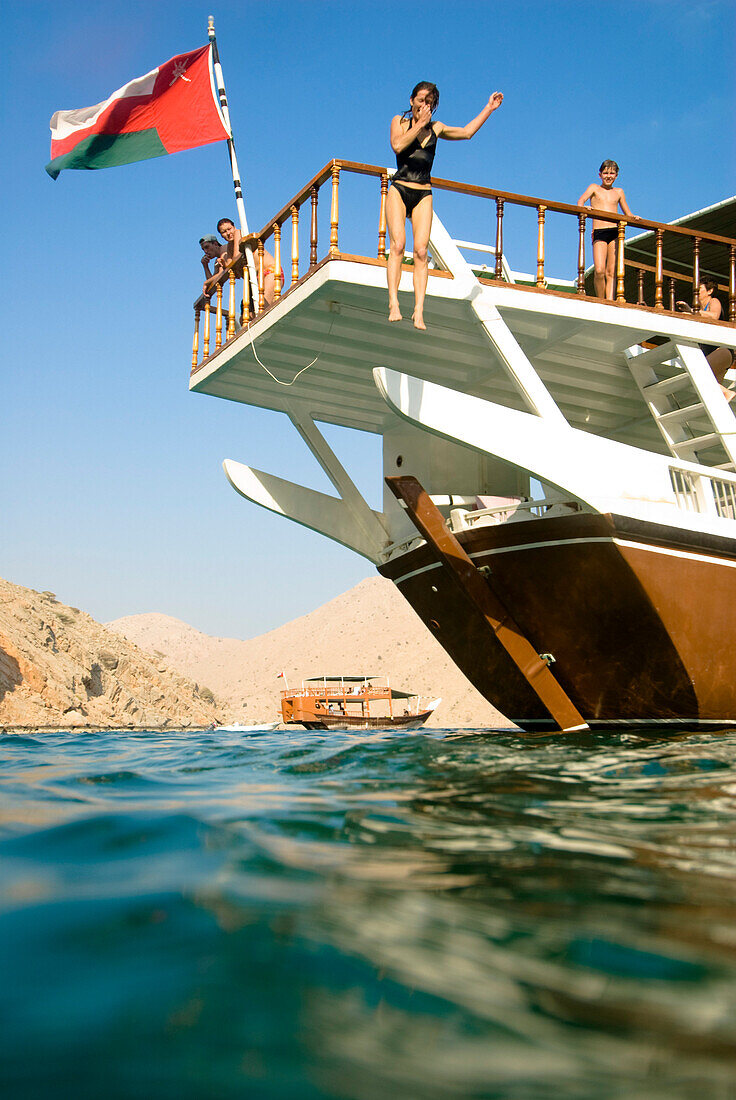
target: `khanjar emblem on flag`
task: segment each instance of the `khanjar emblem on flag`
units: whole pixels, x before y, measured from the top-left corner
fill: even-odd
[[[226,139],[230,136],[219,106],[210,63],[211,46],[207,45],[189,53],[178,55],[145,75],[131,81],[103,102],[91,107],[56,112],[51,119],[51,160],[45,170],[55,179],[63,169],[99,169],[151,158]]]

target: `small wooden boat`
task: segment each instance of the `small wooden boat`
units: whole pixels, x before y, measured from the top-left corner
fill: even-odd
[[[435,699],[423,705],[421,697],[417,694],[391,688],[388,681],[374,676],[323,676],[304,680],[300,687],[284,689],[281,693],[282,722],[289,725],[300,725],[308,729],[418,728],[424,724],[441,700]]]

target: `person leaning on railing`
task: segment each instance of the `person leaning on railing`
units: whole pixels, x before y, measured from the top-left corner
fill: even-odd
[[[719,320],[723,318],[724,314],[722,303],[714,294],[717,287],[716,281],[709,278],[702,278],[698,287],[699,310],[694,311],[686,301],[678,301],[675,306],[678,310],[692,313],[695,312],[711,320]],[[734,354],[731,349],[722,346],[706,344],[699,344],[700,349],[703,353],[727,400],[731,401],[736,395],[736,391],[728,389],[723,385],[726,372],[732,365],[734,358]]]
[[[412,318],[415,328],[424,330],[423,308],[428,276],[427,250],[432,219],[431,171],[438,137],[450,140],[469,140],[503,102],[503,93],[494,92],[479,115],[463,127],[452,127],[431,118],[439,103],[439,93],[435,84],[425,81],[416,85],[411,94],[409,110],[391,119],[390,142],[397,159],[397,167],[387,199],[386,212],[390,243],[387,273],[389,300],[389,322],[402,321],[398,298],[398,291],[405,246],[407,217],[411,217],[413,237],[415,307]]]
[[[203,253],[201,261],[205,274],[205,283],[202,290],[206,293],[207,282],[212,278],[212,273],[210,270],[210,262],[214,262],[214,268],[215,274],[219,274],[219,262],[221,257],[225,251],[225,247],[220,243],[214,234],[208,234],[203,236],[198,240]]]
[[[215,266],[215,274],[204,283],[204,293],[208,296],[212,294],[221,275],[232,270],[237,278],[243,278],[245,260],[241,250],[242,235],[231,219],[223,217],[217,224],[218,231],[226,242],[221,255]],[[264,265],[263,292],[265,305],[272,305],[275,296],[274,285],[275,259],[271,253],[264,249],[263,255]],[[281,277],[283,287],[284,274],[282,268]],[[254,298],[258,293],[254,287]]]

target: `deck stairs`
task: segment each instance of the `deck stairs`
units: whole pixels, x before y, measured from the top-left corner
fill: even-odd
[[[671,454],[684,461],[699,463],[728,471],[736,471],[736,419],[699,347],[670,340],[647,350],[637,344],[625,350],[626,358],[634,380]]]

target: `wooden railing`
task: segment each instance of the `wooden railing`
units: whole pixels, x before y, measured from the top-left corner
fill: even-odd
[[[503,279],[504,239],[504,218],[507,204],[532,210],[536,213],[536,270],[531,283],[542,292],[560,293],[546,290],[545,259],[545,228],[550,212],[576,219],[576,295],[585,296],[586,247],[585,236],[586,222],[590,217],[616,225],[618,241],[615,286],[615,303],[625,304],[625,275],[627,268],[637,272],[637,298],[635,304],[660,310],[675,309],[675,284],[687,278],[682,272],[677,273],[664,268],[664,247],[665,233],[690,241],[692,253],[692,303],[697,308],[703,242],[708,242],[724,250],[728,277],[728,321],[736,323],[736,240],[703,231],[636,218],[631,221],[611,213],[434,177],[431,185],[437,190],[488,200],[495,208],[495,269],[483,277]],[[256,284],[244,300],[240,324],[246,324],[260,315],[324,261],[342,256],[339,246],[339,209],[341,172],[374,177],[379,181],[376,259],[385,263],[387,238],[386,205],[390,177],[387,168],[343,160],[331,160],[260,231],[242,239],[241,250],[252,249]],[[222,275],[215,289],[215,302],[201,294],[194,304],[195,324],[192,357],[193,371],[236,333],[236,278],[231,271]],[[638,230],[651,230],[655,236],[655,253],[653,266],[626,259],[625,231],[630,224]],[[329,185],[329,245],[320,260],[318,226],[320,190]],[[300,211],[307,204],[309,208],[309,263],[304,268],[299,251]],[[273,302],[266,300],[264,271],[266,244],[273,240]],[[286,262],[290,284],[287,291],[281,279],[285,241],[290,241],[290,262]],[[644,301],[644,273],[653,273],[653,302]],[[228,293],[228,310],[223,309],[223,294]],[[214,311],[214,347],[210,346]],[[205,320],[200,348],[201,318]],[[291,230],[283,231],[288,221]]]
[[[388,685],[365,685],[361,682],[355,692],[348,686],[342,687],[338,685],[317,686],[305,688],[285,689],[281,690],[281,698],[287,700],[297,698],[322,698],[341,699],[345,698],[349,701],[358,702],[362,699],[376,700],[389,699],[392,691]]]

